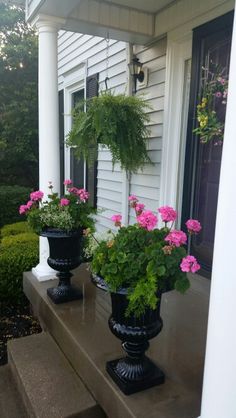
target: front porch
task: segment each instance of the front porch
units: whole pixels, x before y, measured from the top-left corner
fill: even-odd
[[[127,397],[121,394],[105,372],[105,361],[121,354],[120,344],[112,337],[107,327],[107,319],[109,312],[109,302],[106,296],[91,285],[86,272],[74,280],[83,285],[85,299],[81,302],[55,307],[47,299],[45,290],[49,282],[38,282],[35,276],[47,278],[49,272],[46,265],[47,249],[41,241],[41,265],[34,271],[35,275],[25,274],[25,291],[47,332],[51,334],[98,403],[110,418],[142,417],[181,418],[196,418],[200,413],[201,392],[208,304],[209,286],[200,278],[186,297],[178,297],[172,292],[163,297],[162,308],[164,328],[160,336],[151,342],[150,357],[162,366],[168,377],[165,385]],[[191,59],[192,29],[230,11],[235,7],[235,2],[213,0],[194,2],[183,0],[168,3],[168,7],[163,9],[163,3],[147,2],[146,8],[139,2],[135,11],[128,2],[119,1],[115,5],[111,2],[73,1],[68,8],[63,1],[56,11],[52,1],[28,1],[28,19],[36,24],[39,31],[39,120],[40,164],[40,189],[46,190],[49,179],[55,186],[56,190],[60,190],[59,134],[58,129],[57,34],[59,29],[75,31],[92,35],[107,36],[133,43],[150,45],[163,37],[167,38],[167,63],[162,146],[158,177],[160,193],[159,200],[161,204],[176,204],[182,185],[178,181],[181,152],[181,136],[184,132],[182,106],[183,102],[185,62]],[[236,338],[231,325],[234,315],[235,271],[233,263],[234,251],[233,245],[227,244],[236,231],[230,215],[236,206],[235,189],[235,125],[234,118],[236,98],[236,80],[234,75],[236,68],[236,28],[234,23],[229,84],[229,96],[227,110],[215,239],[211,297],[207,338],[207,348],[201,412],[201,418],[234,418],[236,409],[234,392],[235,382],[235,356]],[[122,210],[127,222],[127,207],[124,203],[128,193],[126,173],[121,173],[122,195]],[[127,72],[128,95],[130,92],[130,77]],[[158,122],[161,128],[155,136],[161,136],[162,125]],[[136,45],[137,54],[142,50]],[[83,61],[82,65],[85,69],[87,64]],[[64,170],[68,176],[68,166]],[[204,288],[204,297],[200,292]],[[224,388],[222,382],[228,383]]]

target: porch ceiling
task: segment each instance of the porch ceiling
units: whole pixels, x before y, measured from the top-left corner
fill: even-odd
[[[159,11],[178,1],[178,0],[143,0],[70,0],[71,1],[58,0],[26,0],[26,16],[28,21],[31,21],[39,14],[50,16],[62,19],[62,29],[70,31],[83,33],[105,37],[109,31],[109,38],[144,44],[153,38],[155,31],[155,18]]]

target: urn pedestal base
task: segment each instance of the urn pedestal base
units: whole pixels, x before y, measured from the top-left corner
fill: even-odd
[[[71,286],[69,288],[65,286],[57,286],[59,287],[51,288],[47,289],[47,294],[52,301],[56,304],[59,304],[68,302],[76,300],[82,299],[83,297],[82,293],[78,288]]]
[[[59,283],[57,287],[54,287],[47,289],[47,294],[53,302],[53,303],[58,304],[64,303],[81,299],[83,298],[83,294],[82,293],[78,288],[71,285],[70,279],[72,275],[70,272],[60,272],[56,274],[59,278]]]
[[[131,376],[127,376],[127,370],[132,371],[132,367],[130,369],[130,365],[126,363],[126,358],[123,358],[107,362],[106,365],[106,369],[109,374],[114,381],[120,389],[125,395],[130,395],[135,393],[164,383],[165,381],[165,376],[163,372],[149,359],[145,356],[145,361],[148,365],[150,372],[145,375],[140,379],[136,378],[135,379],[135,375]],[[133,369],[135,369],[134,365]]]

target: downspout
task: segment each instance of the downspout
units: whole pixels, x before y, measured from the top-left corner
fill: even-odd
[[[129,212],[128,197],[130,193],[130,173],[124,170],[122,172],[122,224],[127,225],[128,225],[129,221]],[[133,45],[127,42],[126,47],[126,77],[127,81],[126,86],[127,86],[126,91],[126,95],[131,96],[132,94],[132,79],[130,74],[128,65],[131,61],[133,57]]]

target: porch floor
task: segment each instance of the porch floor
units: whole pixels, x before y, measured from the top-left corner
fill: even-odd
[[[172,350],[172,355],[169,359],[163,347],[163,337],[158,336],[150,342],[150,348],[147,354],[166,373],[166,380],[165,384],[126,397],[118,388],[107,373],[105,367],[107,361],[118,358],[123,355],[120,341],[111,334],[107,322],[110,312],[110,296],[97,288],[90,282],[89,274],[84,265],[76,271],[72,282],[82,289],[84,297],[82,300],[59,305],[54,305],[47,296],[46,288],[56,285],[57,281],[53,280],[45,282],[39,282],[31,272],[24,273],[24,291],[31,303],[36,314],[39,318],[43,329],[49,332],[93,396],[106,413],[109,418],[195,418],[199,416],[201,387],[196,380],[194,365],[192,378],[184,368],[184,362],[188,368],[188,361],[185,357],[184,346],[179,348],[180,353],[173,357],[175,350]],[[165,310],[171,306],[174,291],[164,296],[162,314],[165,330]],[[176,332],[169,322],[166,331],[163,336],[168,332]],[[178,373],[180,361],[183,373],[181,377]],[[176,363],[176,373],[172,370]],[[175,335],[173,341],[178,342]],[[181,361],[177,358],[183,356]]]

